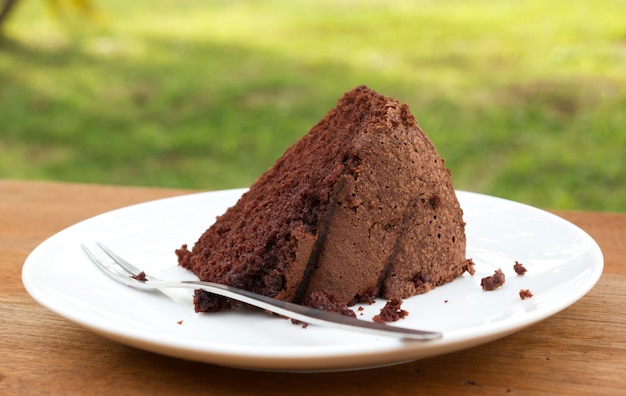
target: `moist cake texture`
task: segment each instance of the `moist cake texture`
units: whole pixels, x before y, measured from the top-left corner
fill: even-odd
[[[449,171],[430,140],[420,128],[407,106],[360,85],[345,94],[331,110],[311,130],[284,153],[262,177],[202,235],[190,251],[186,244],[176,251],[180,265],[192,271],[202,280],[226,284],[284,300],[313,305],[320,301],[320,293],[326,294],[331,301],[349,305],[359,302],[373,302],[374,298],[401,299],[425,292],[453,280],[466,271],[473,273],[472,263],[465,258],[466,240],[461,210],[451,183]],[[195,305],[196,311],[219,311],[233,306],[235,302],[196,290]]]

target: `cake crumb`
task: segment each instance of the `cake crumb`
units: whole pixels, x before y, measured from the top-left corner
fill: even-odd
[[[147,280],[146,275],[144,271],[141,271],[141,272],[135,275],[134,275],[129,276],[134,279],[139,281],[144,282]]]
[[[530,290],[526,289],[522,289],[519,291],[519,295],[522,300],[533,297],[533,293]]]
[[[496,289],[501,286],[505,283],[505,275],[501,269],[497,269],[492,276],[485,277],[481,279],[481,287],[486,291],[491,291]]]
[[[473,276],[475,273],[475,263],[474,263],[472,258],[469,258],[468,260],[467,258],[463,269]]]
[[[304,329],[308,328],[309,324],[296,319],[291,318],[284,316],[280,315],[278,316],[288,320],[294,325],[300,325],[302,329]]]
[[[177,321],[178,326],[179,325],[182,325],[183,321],[184,320],[181,320]]]
[[[521,276],[525,274],[527,271],[527,270],[522,263],[520,263],[517,261],[515,261],[515,263],[513,267],[516,274]]]
[[[395,299],[389,300],[381,310],[379,315],[373,316],[373,321],[379,323],[394,322],[405,317],[409,314],[408,311],[402,309],[401,306],[403,302],[401,299]]]

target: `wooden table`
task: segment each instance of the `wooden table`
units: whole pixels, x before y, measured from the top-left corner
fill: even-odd
[[[21,268],[28,254],[46,238],[79,221],[102,212],[134,203],[188,193],[180,190],[0,180],[0,350],[0,394],[168,394],[201,393],[209,395],[242,394],[267,394],[414,395],[420,390],[438,394],[518,394],[535,393],[624,394],[626,390],[626,214],[559,211],[555,213],[583,228],[599,243],[605,257],[605,270],[597,286],[587,295],[568,309],[527,329],[493,343],[446,355],[386,368],[351,372],[316,374],[295,374],[252,372],[169,358],[118,344],[90,333],[40,306],[24,290],[21,279]]]

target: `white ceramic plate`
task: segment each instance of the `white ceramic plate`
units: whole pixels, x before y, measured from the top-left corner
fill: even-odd
[[[411,314],[396,324],[401,326],[442,331],[443,338],[433,341],[406,341],[314,326],[303,328],[283,319],[250,310],[239,310],[214,314],[196,314],[193,310],[190,291],[179,290],[167,297],[159,293],[147,293],[123,286],[108,278],[89,261],[78,244],[101,241],[147,272],[164,278],[193,279],[193,275],[177,266],[174,250],[185,243],[192,245],[212,221],[235,202],[244,190],[239,189],[195,194],[159,200],[131,206],[103,214],[71,226],[46,240],[31,253],[23,267],[23,281],[26,289],[35,300],[56,313],[100,335],[127,345],[170,356],[227,366],[260,370],[305,371],[347,370],[396,364],[471,347],[503,337],[548,317],[569,306],[588,292],[600,277],[603,267],[603,255],[594,240],[579,228],[556,216],[529,206],[493,197],[465,192],[457,192],[467,225],[467,255],[475,260],[477,273],[473,276],[465,275],[450,283],[425,294],[407,299],[402,306]],[[480,279],[491,274],[500,267],[507,276],[505,285],[495,291],[485,292],[480,287]],[[371,319],[383,305],[383,300],[365,307],[362,318]],[[528,271],[525,276],[517,276],[512,267],[516,260],[524,264]],[[519,289],[529,289],[535,296],[523,301],[519,297]]]

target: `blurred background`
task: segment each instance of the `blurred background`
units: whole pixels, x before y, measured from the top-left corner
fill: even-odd
[[[0,7],[13,6],[0,22],[0,178],[177,187],[211,190],[248,186],[332,107],[343,93],[361,83],[407,104],[452,171],[455,188],[504,197],[547,209],[626,211],[626,0],[533,1],[451,0],[440,1],[272,0],[207,1],[193,0],[0,0]]]

